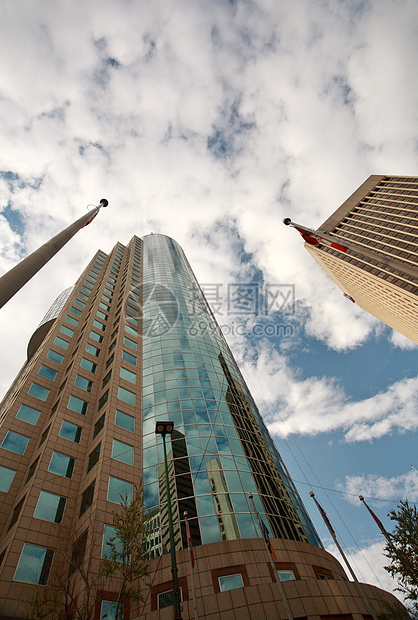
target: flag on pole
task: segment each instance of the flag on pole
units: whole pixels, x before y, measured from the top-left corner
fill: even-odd
[[[185,517],[186,527],[187,542],[190,554],[191,564],[193,569],[195,565],[195,559],[194,555],[193,546],[190,528],[189,523],[187,517]]]
[[[260,522],[264,538],[268,549],[272,556],[275,561],[277,561],[277,560],[274,549],[269,539],[269,531],[262,519],[260,517]]]

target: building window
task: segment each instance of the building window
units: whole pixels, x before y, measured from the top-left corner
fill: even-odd
[[[125,336],[123,341],[125,345],[131,348],[136,351],[137,349],[137,343],[133,341],[129,338]]]
[[[41,490],[34,513],[34,517],[43,520],[59,524],[61,523],[66,502],[66,498]]]
[[[136,399],[135,394],[119,386],[118,389],[118,399],[130,405],[135,406]]]
[[[95,438],[99,432],[103,429],[104,425],[105,415],[104,413],[95,424],[94,427],[94,431],[93,438]]]
[[[221,592],[240,588],[244,587],[244,585],[241,573],[236,573],[238,574],[234,574],[221,577],[218,578],[219,586]]]
[[[73,442],[78,443],[80,442],[81,435],[83,429],[75,424],[72,423],[65,420],[63,420],[60,431],[59,432],[59,436]]]
[[[50,463],[48,469],[48,471],[57,475],[63,476],[67,478],[71,478],[74,469],[75,459],[61,453],[54,451],[52,455]]]
[[[93,340],[94,340],[99,343],[102,343],[103,341],[103,336],[93,331],[91,331],[89,335],[89,337]]]
[[[45,401],[47,400],[50,390],[38,384],[34,383],[32,383],[32,384],[28,391],[28,394],[40,400]]]
[[[8,527],[7,530],[8,531],[14,526],[17,521],[23,505],[26,496],[24,496],[15,507],[13,510],[12,516]]]
[[[136,384],[136,374],[122,367],[120,369],[120,377],[124,379],[133,384]]]
[[[320,580],[331,580],[334,578],[332,573],[329,569],[318,566],[314,566],[311,568],[313,568],[316,578]]]
[[[50,360],[59,364],[61,364],[64,356],[52,350],[49,350],[46,356]]]
[[[115,418],[115,425],[125,429],[131,432],[135,432],[135,421],[134,417],[127,414],[123,412],[117,410]]]
[[[106,327],[104,324],[97,320],[94,320],[93,322],[93,326],[96,328],[102,330],[100,331],[105,331]]]
[[[94,373],[96,372],[97,364],[96,364],[89,360],[83,357],[81,361],[80,366],[86,370],[91,372]]]
[[[107,390],[102,396],[99,401],[98,404],[98,409],[99,411],[106,402],[107,402],[109,393],[109,390]]]
[[[41,365],[40,370],[39,368],[38,374],[43,377],[52,381],[54,381],[55,378],[58,372],[44,365]]]
[[[54,553],[53,550],[25,543],[18,564],[13,580],[20,582],[42,585],[46,585],[47,583]]]
[[[77,305],[83,308],[85,307],[85,303],[79,300],[80,299],[76,299],[75,298],[74,303]]]
[[[0,492],[8,492],[13,481],[16,471],[0,465]]]
[[[105,321],[109,320],[108,319],[108,316],[103,312],[99,310],[96,312],[96,316],[101,319]]]
[[[73,326],[77,326],[78,324],[78,320],[74,318],[69,315],[67,315],[65,319],[65,321],[73,325]]]
[[[109,477],[109,482],[107,500],[119,504],[121,503],[121,501],[126,499],[128,502],[132,502],[132,493],[133,487],[132,483],[110,476]]]
[[[136,366],[137,362],[137,358],[129,353],[125,351],[123,351],[122,354],[122,359],[126,361],[135,366]]]
[[[157,598],[157,609],[163,609],[170,606],[174,606],[174,594],[173,590],[169,590],[164,592],[158,593]],[[179,590],[180,594],[180,600],[182,603],[183,599],[182,588],[180,586]]]
[[[27,478],[26,479],[25,484],[32,478],[35,472],[37,465],[39,461],[39,455],[35,460],[30,466],[28,472]]]
[[[101,444],[99,443],[94,450],[90,453],[88,463],[87,469],[87,473],[96,465],[99,459],[101,447]]]
[[[90,393],[93,385],[93,382],[90,380],[82,376],[78,375],[77,376],[74,385]]]
[[[37,423],[41,412],[27,405],[21,405],[16,415],[16,418],[24,421],[35,426]]]
[[[80,511],[79,512],[79,517],[81,517],[84,513],[91,505],[93,501],[95,485],[95,481],[93,481],[89,486],[83,493],[81,499]]]
[[[89,343],[88,343],[85,350],[93,355],[97,357],[99,357],[100,353],[100,349]]]
[[[102,389],[110,380],[112,375],[112,371],[110,370],[104,378],[102,382]]]
[[[69,397],[69,401],[67,407],[67,408],[73,411],[82,415],[85,415],[87,411],[88,403],[72,395]]]
[[[83,564],[86,546],[88,534],[88,528],[76,541],[73,546],[68,576],[70,576]]]
[[[27,437],[12,431],[8,431],[0,447],[5,449],[18,454],[23,455],[25,451],[29,441],[29,437]]]
[[[103,538],[101,558],[109,558],[112,553],[112,549],[109,543],[113,543],[115,546],[115,550],[121,556],[117,556],[122,558],[123,552],[123,544],[120,540],[116,535],[116,527],[109,525],[105,525]]]
[[[133,465],[134,457],[134,448],[131,446],[115,439],[113,439],[112,456],[113,459],[117,460],[126,464]]]
[[[73,330],[69,328],[64,325],[62,325],[59,331],[65,335],[72,337],[74,334],[74,330]]]
[[[83,315],[82,314],[82,312],[78,309],[73,306],[70,308],[70,312],[71,312],[76,315],[79,316]]]
[[[291,570],[277,570],[277,573],[279,577],[280,581],[284,582],[287,581],[292,581],[296,579],[294,572]]]
[[[118,620],[122,617],[122,609],[118,614],[119,618],[117,619],[116,616],[117,603],[115,602],[108,601],[102,600],[101,605],[100,620]]]
[[[57,336],[54,340],[53,343],[57,346],[66,350],[68,349],[69,343],[61,338]]]

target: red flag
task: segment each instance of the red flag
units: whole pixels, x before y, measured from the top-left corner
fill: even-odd
[[[195,564],[195,559],[194,555],[193,546],[190,528],[188,521],[186,517],[186,528],[187,542],[190,553],[190,557],[192,565],[193,569]]]
[[[277,557],[276,557],[274,549],[269,539],[269,531],[268,529],[261,518],[260,519],[261,525],[263,533],[264,538],[268,549],[272,556],[275,561],[277,561]]]
[[[335,532],[328,518],[326,513],[318,502],[316,502],[321,514],[331,533],[335,536]]]

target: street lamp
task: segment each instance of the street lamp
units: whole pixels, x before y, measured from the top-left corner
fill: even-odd
[[[172,435],[174,428],[174,424],[169,421],[157,421],[155,431],[156,435],[161,435],[163,440],[165,471],[166,484],[167,502],[170,538],[172,574],[173,580],[174,608],[174,620],[182,620],[181,613],[178,580],[178,572],[176,560],[176,554],[172,516],[171,497],[170,493],[168,467],[166,445],[166,435]]]

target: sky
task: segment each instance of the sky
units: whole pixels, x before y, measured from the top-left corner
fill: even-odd
[[[384,569],[383,538],[357,496],[361,493],[389,530],[392,524],[386,514],[405,498],[415,503],[418,497],[418,463],[418,347],[346,299],[304,248],[298,233],[282,225],[284,216],[316,229],[371,174],[416,175],[418,154],[417,0],[154,0],[146,3],[129,0],[40,0],[21,3],[3,0],[0,6],[0,275],[104,198],[110,202],[91,225],[79,232],[1,311],[0,393],[4,394],[24,362],[29,338],[58,294],[74,283],[98,247],[108,253],[118,240],[126,244],[134,234],[165,233],[180,242],[208,298],[257,403],[328,551],[336,549],[309,495],[310,490],[325,509],[359,578],[389,590],[396,585]],[[249,293],[245,300],[235,297],[237,283]]]

